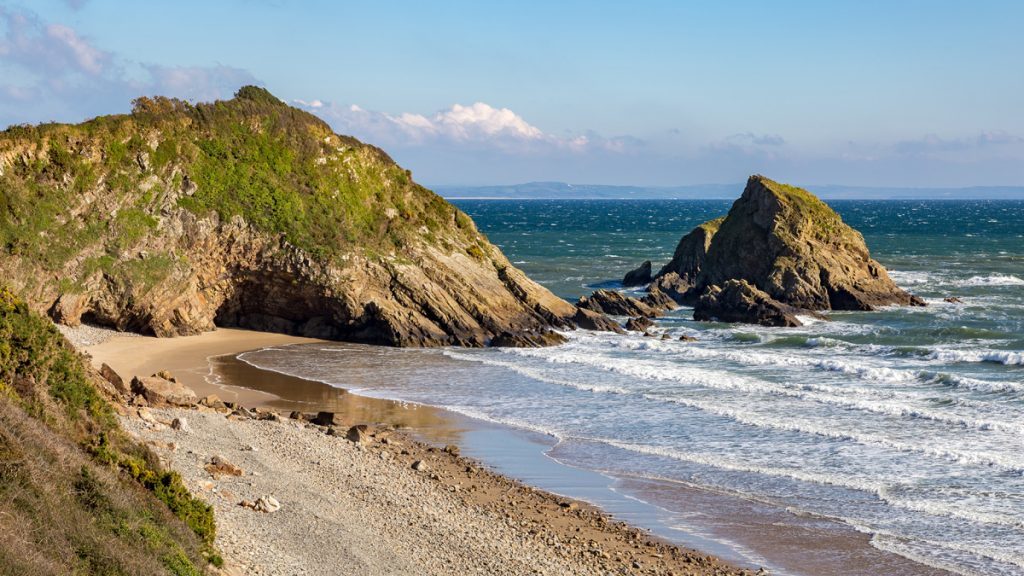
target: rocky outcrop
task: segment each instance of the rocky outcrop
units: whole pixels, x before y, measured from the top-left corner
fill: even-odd
[[[660,315],[661,311],[638,299],[627,296],[615,290],[599,289],[589,296],[583,296],[576,303],[577,308],[584,309],[603,314],[622,316],[632,316],[655,317]]]
[[[745,280],[728,280],[720,287],[716,285],[708,288],[700,297],[694,309],[694,319],[700,321],[740,322],[770,326],[794,327],[803,325],[796,317],[798,310],[780,303]]]
[[[72,325],[84,321],[165,337],[193,334],[224,326],[395,346],[485,346],[500,334],[539,333],[552,328],[569,328],[576,309],[518,271],[477,229],[468,216],[411,180],[411,175],[378,149],[332,132],[320,119],[286,105],[259,88],[246,87],[231,101],[195,105],[170,99],[140,99],[131,115],[106,117],[84,126],[53,125],[23,127],[0,134],[0,186],[6,196],[0,223],[12,239],[0,248],[0,271],[38,310],[48,310],[56,321]],[[31,227],[40,221],[53,222],[47,231]]]
[[[622,281],[623,286],[628,287],[641,286],[650,283],[652,279],[652,262],[648,259],[638,267],[628,272],[624,277]]]
[[[613,332],[621,334],[626,333],[618,323],[601,313],[584,308],[578,308],[572,320],[579,328],[588,330]]]
[[[681,239],[676,248],[672,259],[660,269],[656,277],[656,283],[662,291],[678,302],[692,304],[699,295],[699,291],[695,290],[714,236],[725,219],[720,217],[699,225]]]
[[[796,324],[791,311],[850,310],[870,310],[883,305],[925,305],[922,300],[905,292],[892,282],[882,265],[871,258],[862,235],[848,225],[826,204],[805,190],[775,182],[762,176],[751,176],[742,195],[734,204],[726,217],[703,224],[682,239],[671,262],[662,268],[653,285],[678,301],[695,304],[695,317],[783,326]]]
[[[630,318],[626,323],[624,328],[628,331],[639,332],[646,332],[648,328],[652,327],[654,323],[651,319],[644,317],[638,317],[634,318]]]

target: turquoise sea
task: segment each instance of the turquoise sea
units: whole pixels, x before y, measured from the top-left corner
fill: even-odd
[[[380,350],[382,361],[376,373],[354,374],[350,355],[363,353],[345,345],[305,345],[247,353],[246,362],[374,395],[441,406],[477,418],[550,436],[550,458],[641,484],[648,479],[739,497],[792,515],[837,521],[869,536],[871,546],[958,574],[1024,574],[1024,201],[836,201],[830,203],[847,222],[862,232],[874,257],[887,267],[896,283],[927,300],[927,308],[890,308],[868,313],[842,312],[794,329],[693,322],[690,309],[680,308],[657,323],[671,340],[575,331],[564,346],[542,349]],[[728,201],[482,201],[456,201],[520,269],[570,301],[599,287],[616,287],[625,272],[647,258],[659,266],[668,260],[679,238],[697,224],[728,212]],[[680,508],[676,519],[681,526],[700,522]],[[698,342],[679,342],[679,335],[695,336]],[[657,503],[672,513],[672,503],[663,498]],[[630,497],[645,498],[639,487]]]

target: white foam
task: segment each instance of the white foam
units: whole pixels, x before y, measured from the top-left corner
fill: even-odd
[[[973,276],[964,280],[954,281],[954,285],[966,287],[979,286],[1024,286],[1024,279],[1014,275],[996,273],[988,276]]]
[[[1024,352],[997,350],[954,350],[944,349],[934,351],[927,356],[930,359],[946,362],[982,362],[997,363],[1007,365],[1024,365]]]
[[[935,281],[937,277],[931,273],[920,271],[910,271],[888,270],[888,274],[895,283],[902,286],[907,286],[925,284]]]

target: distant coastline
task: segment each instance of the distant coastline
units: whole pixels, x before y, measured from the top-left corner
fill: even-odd
[[[559,182],[530,182],[521,184],[474,186],[437,185],[431,188],[444,198],[452,200],[638,200],[689,200],[734,199],[738,190],[742,190],[743,183],[675,186],[650,186],[582,185]],[[1024,186],[982,186],[951,188],[899,187],[864,187],[837,185],[807,185],[806,188],[825,200],[1024,200]]]

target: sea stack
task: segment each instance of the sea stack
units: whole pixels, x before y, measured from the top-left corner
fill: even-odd
[[[869,310],[886,305],[924,305],[924,301],[895,286],[884,267],[872,258],[861,234],[843,222],[839,215],[821,200],[805,190],[773,181],[763,176],[756,175],[749,178],[742,196],[734,203],[727,216],[701,225],[682,239],[671,262],[660,270],[653,285],[687,303],[695,305],[695,318],[777,325],[798,325],[793,316],[799,311],[848,310]],[[732,311],[730,302],[758,302]],[[722,295],[737,296],[723,302]]]

